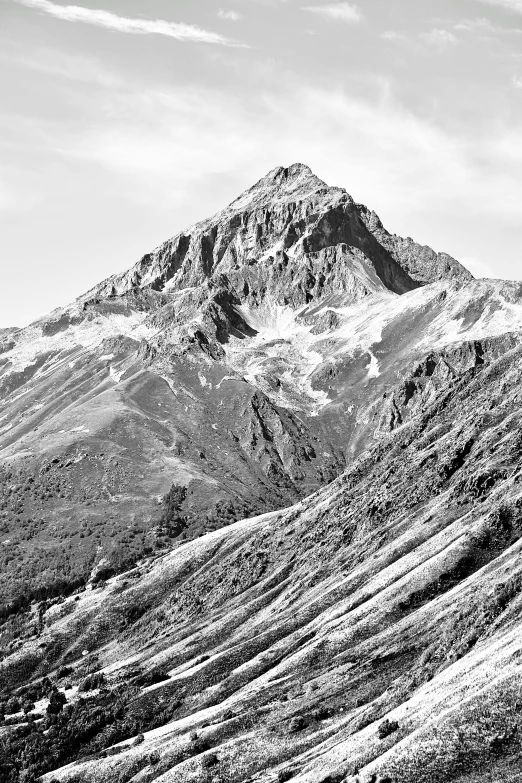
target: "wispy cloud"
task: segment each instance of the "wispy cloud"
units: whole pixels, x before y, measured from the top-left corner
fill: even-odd
[[[439,46],[444,46],[456,44],[458,42],[458,38],[451,32],[445,29],[434,28],[431,31],[421,34],[421,37],[424,42],[430,45]]]
[[[402,33],[392,30],[388,30],[383,32],[380,36],[382,39],[394,42],[401,42],[406,40],[406,36]]]
[[[204,88],[132,89],[105,95],[106,109],[100,112],[102,118],[110,112],[111,123],[101,119],[88,127],[43,125],[37,144],[62,157],[89,161],[126,178],[126,198],[184,209],[188,195],[200,204],[202,180],[217,181],[226,173],[228,182],[244,183],[281,161],[303,160],[328,182],[347,185],[356,197],[372,202],[378,194],[387,211],[396,215],[422,215],[428,209],[441,209],[451,215],[465,203],[471,220],[482,214],[518,217],[522,201],[522,159],[518,134],[496,129],[491,136],[480,135],[474,142],[448,133],[424,119],[412,115],[388,96],[374,101],[353,98],[342,89],[322,89],[300,84],[296,78],[280,79],[280,83],[256,94],[256,108],[263,110],[263,124],[249,102]],[[25,133],[36,134],[36,123],[28,122]],[[200,206],[202,218],[210,205]],[[150,123],[150,117],[161,117],[161,122]],[[484,194],[484,181],[488,181],[487,198]],[[417,186],[423,181],[422,193]]]
[[[498,34],[522,34],[522,28],[511,26],[502,26],[494,23],[489,19],[482,17],[478,17],[473,19],[465,19],[458,22],[453,25],[453,29],[456,31],[474,34],[486,39]]]
[[[459,22],[455,23],[454,28],[456,30],[473,33],[474,32],[498,32],[499,30],[498,26],[494,25],[492,21],[483,17],[479,17],[472,19],[464,19]]]
[[[512,85],[517,89],[522,89],[522,76],[517,74],[514,74],[512,78]]]
[[[0,53],[0,62],[4,62],[9,66],[21,66],[35,72],[46,75],[61,77],[65,79],[94,84],[102,87],[111,88],[121,86],[122,82],[119,76],[96,58],[81,54],[72,54],[46,48],[33,48],[31,52],[23,52],[9,53],[5,50]]]
[[[232,46],[238,46],[237,43],[217,33],[211,32],[196,26],[182,23],[176,23],[158,19],[148,19],[123,17],[105,10],[98,10],[72,5],[62,6],[46,0],[14,0],[19,4],[29,7],[63,20],[73,22],[81,22],[96,25],[112,31],[133,34],[155,34],[170,37],[180,41],[185,41]]]
[[[232,10],[225,10],[221,8],[218,11],[218,17],[223,20],[236,22],[242,18],[242,14]]]
[[[522,0],[475,0],[487,5],[493,6],[500,7],[518,14],[522,14]]]
[[[338,2],[323,5],[305,6],[303,10],[317,14],[328,20],[340,21],[352,24],[358,24],[362,19],[362,12],[358,6],[348,2]]]

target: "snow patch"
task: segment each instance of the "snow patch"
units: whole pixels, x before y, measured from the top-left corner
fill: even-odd
[[[17,337],[16,345],[9,351],[5,353],[5,357],[11,362],[10,372],[20,372],[35,362],[36,358],[43,353],[56,353],[81,348],[91,350],[101,344],[105,339],[119,335],[128,336],[138,340],[150,338],[157,330],[150,327],[145,323],[148,314],[141,312],[135,312],[129,315],[114,314],[98,316],[92,320],[85,320],[77,324],[72,324],[66,329],[54,335],[44,335],[42,325],[38,322],[29,326],[21,331]],[[74,367],[78,359],[68,362],[70,370]]]
[[[368,366],[368,378],[375,378],[379,377],[380,373],[379,363],[377,358],[369,348],[368,353],[370,357],[370,362]]]
[[[235,381],[238,379],[233,376],[226,376],[222,378],[222,379],[215,387],[215,389],[220,389],[223,382],[228,380]]]
[[[200,383],[203,388],[205,388],[208,386],[209,389],[213,389],[212,384],[209,380],[208,382],[206,378],[201,372],[198,372],[198,376]]]
[[[117,383],[119,383],[125,372],[125,370],[118,371],[111,365],[109,369],[109,374],[111,378],[112,379]]]
[[[322,354],[313,348],[318,338],[311,333],[312,326],[299,319],[307,305],[296,310],[273,303],[269,303],[258,308],[238,307],[237,312],[257,334],[247,341],[232,338],[226,348],[228,361],[246,381],[260,388],[269,396],[274,396],[273,381],[278,381],[277,403],[285,407],[297,410],[305,410],[314,417],[330,400],[326,392],[313,388],[312,375],[323,360]]]

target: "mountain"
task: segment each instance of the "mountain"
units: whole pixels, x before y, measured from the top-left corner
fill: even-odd
[[[109,278],[72,304],[20,330],[0,333],[0,460],[1,676],[7,718],[0,772],[9,783],[47,772],[47,781],[284,781],[332,783],[378,776],[402,782],[518,780],[522,724],[519,664],[520,638],[520,412],[522,283],[476,279],[453,258],[387,232],[378,217],[340,188],[329,187],[302,164],[276,168],[222,211],[162,244],[123,274]],[[30,722],[17,715],[16,698],[52,715]]]
[[[127,273],[111,277],[91,292],[93,298],[125,294],[137,287],[170,292],[201,285],[210,280],[220,286],[220,275],[226,275],[225,289],[229,283],[245,305],[258,306],[267,301],[271,304],[298,306],[331,298],[349,295],[355,300],[380,290],[388,290],[401,294],[442,278],[471,279],[471,274],[450,257],[416,245],[413,241],[388,234],[376,214],[362,205],[357,205],[344,189],[329,187],[314,175],[307,166],[296,164],[288,168],[277,167],[217,215],[182,232],[146,256]]]
[[[436,292],[420,285],[433,280],[452,282],[455,307],[459,307],[459,285],[472,276],[453,259],[387,233],[378,218],[340,188],[329,188],[303,165],[275,169],[222,212],[167,241],[124,274],[112,277],[69,306],[23,329],[3,334],[0,358],[0,469],[3,481],[1,534],[10,542],[0,563],[7,576],[0,595],[4,602],[56,581],[85,579],[102,557],[119,570],[131,559],[157,549],[159,501],[173,485],[187,488],[182,513],[192,521],[184,535],[191,536],[249,514],[282,507],[310,494],[341,473],[367,436],[363,410],[386,389],[397,358],[398,332],[408,343],[401,366],[413,358],[409,322],[413,312],[431,322],[439,308]]]

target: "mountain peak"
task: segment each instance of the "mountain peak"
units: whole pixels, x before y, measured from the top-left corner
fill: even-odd
[[[233,289],[252,306],[257,306],[267,299],[282,305],[300,306],[335,296],[340,300],[353,302],[373,292],[387,290],[400,294],[439,280],[471,280],[471,274],[450,257],[388,233],[376,215],[361,204],[356,204],[344,188],[328,186],[304,163],[295,163],[287,167],[277,166],[220,212],[173,237],[145,256],[128,272],[111,278],[86,295],[87,300],[119,295],[137,288],[149,288],[167,293],[199,286],[211,279],[225,275]]]
[[[272,180],[279,183],[304,177],[317,179],[310,167],[305,164],[297,162],[288,166],[290,167],[278,166],[271,170],[263,180]]]
[[[339,190],[335,188],[330,188],[325,182],[315,175],[307,165],[300,163],[295,163],[287,167],[277,166],[231,203],[229,209],[243,209],[250,205],[260,207],[270,203],[301,200],[314,193],[321,190]]]

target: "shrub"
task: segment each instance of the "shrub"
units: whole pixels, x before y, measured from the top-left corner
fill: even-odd
[[[187,526],[187,521],[181,510],[182,505],[186,498],[187,491],[185,487],[173,484],[168,492],[163,499],[163,510],[160,522],[160,533],[172,537],[178,536]]]
[[[78,692],[86,692],[100,688],[105,684],[105,677],[103,672],[99,672],[87,676],[78,687]]]
[[[136,684],[142,687],[147,687],[170,679],[168,674],[161,670],[153,670],[153,671],[145,673],[136,680]]]
[[[288,729],[290,733],[295,733],[303,730],[308,726],[306,719],[302,716],[296,716],[291,719],[289,724]]]
[[[67,702],[65,695],[61,692],[56,690],[51,693],[49,703],[47,707],[47,713],[50,715],[56,715],[63,711],[63,705]]]
[[[116,570],[111,566],[107,565],[100,568],[92,578],[92,582],[93,586],[101,583],[106,581],[112,577],[116,575]]]
[[[199,738],[192,742],[188,752],[192,755],[198,755],[201,753],[203,753],[211,748],[211,746],[207,740]]]
[[[108,757],[109,756],[118,755],[126,751],[127,751],[130,746],[126,744],[114,747],[109,748],[105,751],[105,755]]]
[[[219,762],[218,756],[214,752],[203,757],[202,764],[203,768],[210,768],[218,764]]]
[[[320,783],[342,783],[346,778],[345,772],[335,772],[329,774],[325,777],[321,779]],[[375,781],[372,782],[375,783]]]
[[[328,707],[322,704],[313,714],[313,718],[317,720],[325,720],[334,716],[335,712],[333,708]]]
[[[391,734],[398,730],[399,726],[398,722],[386,719],[378,726],[378,735],[380,740],[384,739]]]
[[[8,714],[18,713],[21,709],[21,705],[18,699],[13,696],[7,702],[5,708],[5,712]]]

